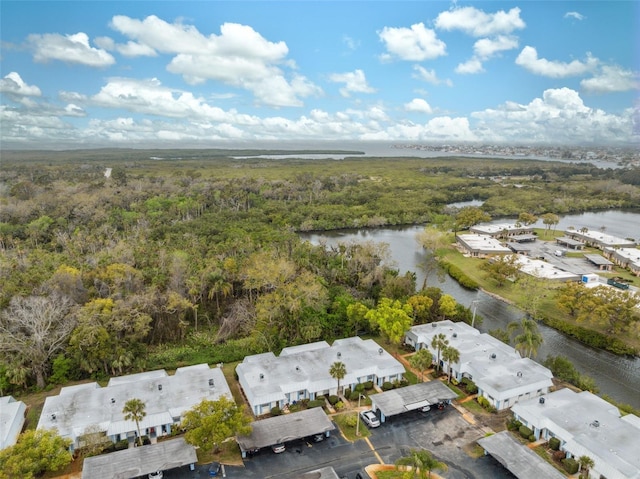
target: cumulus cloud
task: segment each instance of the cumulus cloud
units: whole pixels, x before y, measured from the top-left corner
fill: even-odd
[[[482,62],[478,58],[474,57],[463,63],[458,64],[455,69],[456,73],[463,74],[473,74],[480,73],[485,71]]]
[[[373,93],[377,91],[368,84],[364,72],[359,69],[352,72],[342,73],[334,73],[329,76],[329,81],[337,83],[344,83],[344,87],[340,88],[340,92],[343,97],[349,97],[353,93]]]
[[[595,69],[598,64],[598,59],[593,57],[589,54],[584,62],[577,60],[568,63],[557,61],[552,61],[542,58],[538,58],[537,50],[533,47],[527,45],[520,53],[516,59],[516,64],[535,74],[553,78],[563,78],[573,76],[582,75]]]
[[[88,36],[85,32],[80,32],[72,35],[48,34],[32,34],[28,36],[27,41],[30,46],[33,50],[33,57],[36,62],[45,62],[56,60],[68,63],[73,63],[93,67],[106,67],[115,63],[114,57],[103,49],[93,47],[90,45]]]
[[[0,92],[16,96],[41,96],[41,91],[39,87],[26,84],[17,72],[11,72],[1,79],[0,80]]]
[[[385,45],[387,52],[381,56],[381,60],[390,60],[394,58],[411,61],[422,61],[435,58],[446,55],[446,45],[442,40],[438,39],[434,30],[426,28],[423,23],[413,24],[410,28],[400,27],[401,28],[388,27],[384,27],[382,31],[378,32],[379,38]]]
[[[508,34],[516,30],[525,28],[526,24],[520,17],[521,10],[516,6],[507,12],[501,10],[495,13],[487,13],[474,7],[464,7],[442,12],[438,15],[435,21],[436,28],[447,30],[460,30],[474,37]]]
[[[287,59],[288,48],[285,42],[270,42],[251,27],[235,23],[224,23],[220,28],[220,34],[203,35],[193,26],[177,22],[171,24],[153,15],[140,20],[122,16],[114,16],[111,23],[112,28],[136,41],[128,45],[128,54],[140,54],[143,47],[150,51],[166,53],[174,55],[167,67],[168,71],[181,75],[189,84],[198,84],[211,80],[251,91],[258,102],[276,107],[303,106],[302,98],[312,95],[321,95],[323,90],[301,75],[295,75],[293,80],[287,79],[282,66],[295,67],[294,63]]]
[[[586,91],[592,93],[603,93],[628,91],[640,89],[640,75],[636,72],[629,71],[614,65],[603,65],[600,70],[591,78],[582,80],[580,86]]]
[[[578,92],[568,88],[545,90],[541,98],[536,98],[527,104],[507,103],[501,107],[472,113],[472,117],[478,121],[476,131],[483,131],[483,140],[488,141],[521,141],[534,143],[538,142],[568,144],[591,142],[595,144],[615,143],[621,138],[629,138],[633,134],[630,110],[621,116],[609,114],[601,110],[590,108],[585,105]]]
[[[403,105],[406,111],[417,112],[431,114],[433,110],[429,103],[423,99],[419,98],[414,98],[409,102]]]
[[[586,17],[578,12],[574,11],[569,11],[564,14],[564,18],[572,18],[580,21],[586,18]]]
[[[501,35],[495,38],[483,38],[475,42],[474,47],[474,54],[481,59],[488,59],[501,52],[517,48],[518,46],[518,39],[512,36],[507,36]]]
[[[444,84],[451,87],[453,84],[450,79],[439,79],[434,69],[429,70],[419,65],[414,65],[413,69],[414,71],[413,78],[427,82],[435,85]]]

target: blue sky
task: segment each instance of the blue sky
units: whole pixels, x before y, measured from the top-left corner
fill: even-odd
[[[1,127],[2,148],[157,147],[208,147],[242,145],[263,141],[371,140],[430,143],[597,144],[637,145],[640,138],[640,2],[625,1],[513,1],[488,2],[390,1],[127,1],[4,1],[0,2],[2,51],[0,67]]]

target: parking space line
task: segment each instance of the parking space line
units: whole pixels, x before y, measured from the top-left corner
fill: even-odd
[[[380,464],[385,464],[381,457],[375,449],[367,436],[364,439],[378,460]]]

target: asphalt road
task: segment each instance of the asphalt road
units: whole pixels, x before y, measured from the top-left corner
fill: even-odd
[[[275,454],[268,448],[245,460],[244,466],[225,466],[225,476],[232,479],[270,479],[274,478],[295,479],[305,472],[327,466],[333,467],[339,477],[353,478],[357,472],[362,472],[367,465],[379,463],[376,452],[385,463],[392,464],[399,458],[407,454],[412,448],[429,450],[437,459],[446,463],[449,468],[447,472],[439,472],[443,477],[451,479],[511,479],[515,477],[488,455],[474,460],[462,448],[484,436],[484,432],[477,427],[468,424],[454,408],[450,407],[443,410],[435,410],[424,413],[415,411],[392,418],[378,428],[372,429],[369,439],[375,453],[364,440],[349,443],[338,433],[322,442],[312,444],[301,441],[287,443],[285,453]],[[165,472],[165,479],[203,479],[207,477],[207,466],[201,466],[190,472],[186,468]]]

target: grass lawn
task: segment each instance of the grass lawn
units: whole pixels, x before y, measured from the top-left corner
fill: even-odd
[[[230,439],[221,444],[218,452],[206,451],[199,449],[196,450],[198,460],[198,464],[208,464],[214,461],[230,465],[237,465],[242,464],[241,452],[235,439]]]
[[[370,436],[370,432],[365,424],[360,420],[358,431],[360,435],[356,435],[356,430],[357,426],[353,420],[348,418],[357,418],[355,410],[334,415],[332,418],[346,439],[353,442],[353,441]]]

